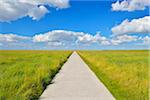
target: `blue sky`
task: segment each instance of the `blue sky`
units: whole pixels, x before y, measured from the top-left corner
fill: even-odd
[[[149,42],[150,40],[149,29],[144,26],[149,27],[148,21],[146,24],[144,19],[149,19],[149,8],[148,10],[149,5],[142,5],[145,7],[144,9],[140,8],[136,8],[130,9],[130,6],[125,8],[120,7],[123,0],[119,2],[121,4],[119,5],[116,4],[114,8],[111,5],[117,3],[117,0],[115,1],[108,0],[104,1],[91,1],[74,1],[76,0],[70,1],[66,0],[67,4],[62,6],[55,6],[57,7],[50,6],[45,3],[44,6],[49,11],[41,16],[43,17],[34,20],[34,14],[31,18],[31,15],[27,15],[19,17],[17,16],[18,14],[14,15],[15,19],[3,17],[0,13],[0,40],[1,38],[0,45],[0,49],[148,49]],[[125,25],[120,24],[127,19],[128,21],[124,24],[126,24],[133,28],[131,30],[127,30]],[[136,27],[138,30],[140,27],[145,27],[142,29],[135,32]],[[10,16],[7,13],[8,10],[6,10],[6,16]],[[35,36],[39,39],[41,40],[35,40]],[[81,35],[76,35],[79,31]],[[4,10],[0,8],[0,12]],[[121,28],[123,32],[119,32]],[[118,26],[118,29],[113,27]],[[42,35],[42,39],[40,36],[38,35]],[[49,37],[46,40],[45,37]],[[17,12],[19,11],[15,9]],[[114,28],[113,30],[112,32],[112,28]],[[135,0],[130,0],[133,1]],[[98,35],[95,34],[100,34]]]

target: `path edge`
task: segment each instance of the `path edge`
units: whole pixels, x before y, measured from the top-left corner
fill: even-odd
[[[110,92],[110,90],[105,84],[97,75],[91,68],[90,66],[92,65],[88,64],[88,63],[84,58],[83,56],[78,53],[79,52],[81,51],[75,51],[80,57],[83,61],[88,67],[91,73],[95,75],[95,77],[99,80],[97,81],[101,82],[110,93],[114,99],[115,100],[116,100],[116,98],[114,94],[113,94],[111,90]]]
[[[71,51],[71,53],[67,56],[66,60],[65,60],[61,63],[58,65],[58,69],[55,73],[54,75],[50,76],[51,78],[51,80],[49,80],[48,84],[44,82],[42,83],[43,89],[41,93],[37,99],[38,100],[39,100],[44,91],[46,90],[47,86],[51,85],[49,84],[54,84],[52,82],[53,80],[60,71],[64,65],[68,60],[73,53],[75,51]]]

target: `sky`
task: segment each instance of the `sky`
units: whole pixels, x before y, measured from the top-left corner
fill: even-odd
[[[0,49],[21,49],[52,50],[59,49],[57,50],[64,49],[76,49],[80,50],[84,49],[91,50],[97,50],[134,49],[149,49],[150,41],[150,21],[149,10],[150,4],[149,0],[119,0],[121,1],[115,0],[31,0],[1,0],[0,3]]]

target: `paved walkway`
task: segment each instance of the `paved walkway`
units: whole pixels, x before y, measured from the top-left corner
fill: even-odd
[[[94,74],[84,62],[76,52],[74,52],[70,57],[66,63],[64,65],[60,71],[53,80],[53,84],[50,84],[43,93],[40,98],[40,100],[114,100],[114,98],[104,85],[100,82]]]

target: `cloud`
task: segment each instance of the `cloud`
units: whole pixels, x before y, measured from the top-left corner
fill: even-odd
[[[36,35],[33,37],[33,41],[36,42],[50,42],[48,43],[53,42],[62,42],[66,43],[69,42],[67,43],[74,42],[79,38],[77,37],[82,36],[85,34],[82,32],[77,32],[62,30],[52,30],[54,31],[49,31],[49,32]]]
[[[43,34],[39,34],[34,36],[33,39],[34,42],[47,42],[49,44],[56,43],[54,42],[58,43],[56,42],[63,44],[63,45],[66,44],[80,44],[80,43],[84,44],[99,43],[106,44],[106,39],[107,41],[106,37],[100,36],[100,35],[98,32],[96,35],[92,35],[88,33],[81,32],[77,32],[62,30],[54,30]]]
[[[115,11],[129,11],[140,10],[144,10],[145,8],[150,6],[150,1],[148,0],[124,0],[120,2],[118,1],[112,4],[112,10]]]
[[[16,35],[14,34],[0,34],[0,42],[17,42],[21,40],[27,40],[31,38],[29,37]]]
[[[89,47],[93,45],[93,44],[99,46],[99,47],[104,46],[109,46],[120,45],[128,43],[141,43],[141,45],[150,44],[150,38],[149,36],[141,37],[133,35],[125,35],[127,34],[112,36],[114,37],[109,37],[101,36],[100,33],[97,33],[94,35],[87,33],[82,32],[78,32],[63,30],[55,30],[44,33],[38,34],[34,36],[30,37],[14,34],[0,34],[0,47],[3,48],[13,48],[11,49],[17,48],[21,48],[23,47],[25,49],[29,48],[30,49],[34,48],[38,49],[54,48],[74,48],[83,46],[86,47],[88,46]]]
[[[69,5],[69,0],[50,0],[48,4],[51,5],[52,3],[53,6],[58,8],[59,9],[67,8],[71,5]]]
[[[121,24],[116,26],[111,29],[111,31],[112,31],[114,35],[126,34],[133,33],[150,33],[150,16],[145,16],[145,17],[137,19],[134,19],[130,21],[126,19],[127,20],[124,20]]]
[[[8,22],[19,19],[20,18],[27,16],[32,18],[34,20],[38,20],[43,17],[46,13],[51,12],[46,8],[45,4],[46,5],[50,7],[53,7],[57,9],[61,9],[69,7],[69,1],[67,0],[1,0],[0,3],[0,22]]]
[[[31,9],[30,11],[29,9],[28,16],[30,17],[34,20],[38,20],[44,16],[45,14],[49,12],[46,7],[42,6],[38,7],[36,7]]]
[[[140,39],[143,40],[143,44],[150,45],[150,36],[146,36]]]
[[[138,39],[138,37],[136,36],[122,35],[120,36],[118,36],[110,40],[112,45],[118,45],[123,43],[137,41]]]
[[[48,45],[55,46],[64,46],[68,45],[66,46],[76,45],[76,46],[81,44],[84,45],[88,45],[88,46],[93,44],[94,43],[101,45],[119,45],[124,43],[135,42],[139,40],[138,37],[138,36],[122,35],[115,36],[110,38],[110,37],[101,36],[100,33],[96,33],[95,35],[92,35],[88,33],[81,32],[77,32],[62,30],[52,30],[54,31],[49,31],[49,32],[36,35],[33,38],[33,42],[38,43],[47,43]]]
[[[46,5],[44,4],[51,6],[49,7],[54,7],[59,9],[68,8],[69,6],[69,0],[17,0],[22,3],[27,3],[33,5],[40,5],[38,4],[42,5]]]
[[[101,41],[101,44],[104,45],[111,45],[111,42],[108,40],[104,40],[106,41]]]
[[[65,45],[61,42],[48,42],[48,45],[53,46],[63,46]]]
[[[100,33],[95,34],[97,35],[85,34],[83,36],[79,36],[77,42],[77,43],[81,43],[88,44],[97,43],[103,45],[109,45],[110,44],[107,38],[103,36],[100,35]]]
[[[97,40],[97,35],[93,36],[89,34],[85,34],[83,35],[78,37],[78,42],[87,43],[96,42]]]

